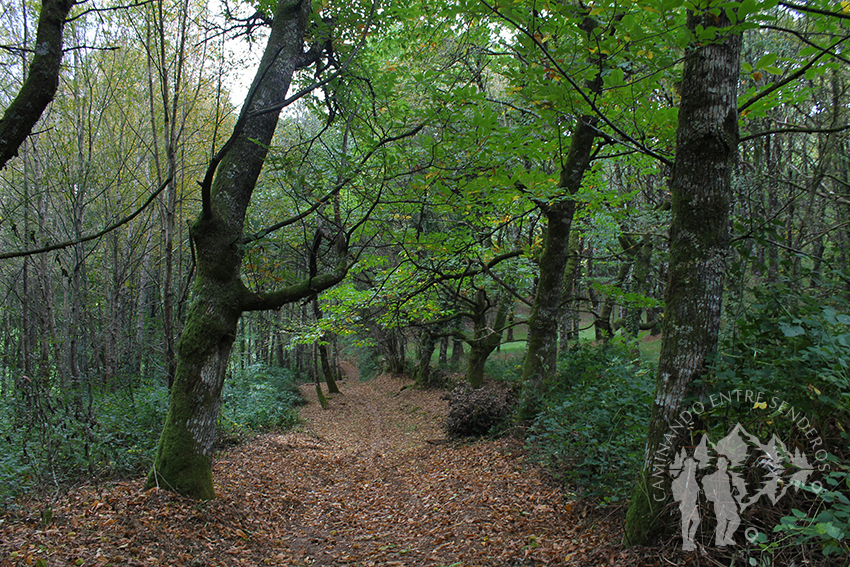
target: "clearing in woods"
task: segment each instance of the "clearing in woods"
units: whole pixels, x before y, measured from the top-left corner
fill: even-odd
[[[521,444],[510,437],[472,442],[444,442],[441,424],[447,408],[440,391],[413,390],[406,379],[388,376],[361,382],[352,366],[345,367],[349,377],[340,384],[343,394],[332,396],[327,411],[318,406],[314,385],[302,386],[310,403],[302,409],[303,426],[295,432],[262,435],[218,455],[214,469],[218,499],[200,504],[159,489],[143,490],[143,480],[84,486],[50,498],[51,520],[44,523],[45,499],[24,499],[0,520],[0,564],[41,565],[174,565],[190,567],[221,565],[423,566],[654,565],[658,559],[645,556],[647,550],[623,550],[619,545],[619,514],[573,506],[565,491],[549,483],[542,472],[526,460]]]

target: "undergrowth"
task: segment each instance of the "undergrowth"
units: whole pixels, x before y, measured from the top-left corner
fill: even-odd
[[[122,388],[88,388],[77,390],[62,389],[46,381],[42,383],[28,382],[16,385],[0,402],[0,509],[16,496],[34,489],[66,486],[84,479],[125,478],[144,474],[151,465],[168,407],[168,388],[161,382]],[[243,374],[232,375],[225,383],[219,427],[221,433],[232,437],[255,431],[290,428],[297,423],[297,407],[305,402],[289,373],[277,368],[253,366]]]
[[[653,396],[655,371],[652,364],[633,360],[629,346],[621,343],[611,343],[603,345],[586,344],[569,349],[559,358],[557,376],[542,401],[541,410],[529,428],[528,442],[536,459],[544,465],[556,479],[585,496],[598,496],[612,502],[626,497],[642,464],[647,428]]]
[[[307,403],[300,391],[291,372],[283,368],[260,365],[250,366],[241,376],[233,376],[226,382],[222,394],[222,406],[219,421],[219,429],[222,434],[229,434],[291,428],[299,423],[297,408]]]
[[[701,385],[708,399],[719,399],[725,395],[730,401],[706,412],[703,426],[711,440],[718,440],[738,423],[759,440],[778,439],[782,450],[804,457],[775,473],[750,466],[740,473],[752,490],[770,480],[770,474],[806,474],[804,483],[788,490],[775,502],[759,500],[748,511],[744,519],[757,529],[755,537],[747,538],[754,564],[789,564],[822,554],[824,564],[845,564],[850,552],[850,432],[847,425],[850,421],[850,303],[840,296],[819,295],[792,282],[781,282],[768,288],[751,290],[745,300],[737,304],[712,372]],[[739,397],[730,394],[735,391],[745,392]]]

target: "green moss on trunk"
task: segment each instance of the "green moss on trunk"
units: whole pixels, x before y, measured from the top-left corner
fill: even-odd
[[[559,187],[565,190],[563,195],[544,209],[548,222],[545,230],[544,247],[539,263],[540,269],[537,290],[528,323],[528,347],[522,375],[523,389],[520,401],[520,417],[527,420],[537,413],[541,393],[555,371],[558,341],[557,332],[564,274],[570,251],[570,236],[575,207],[572,197],[579,190],[583,176],[589,166],[591,153],[596,135],[595,118],[585,116],[579,120],[572,137],[570,149],[560,175]]]

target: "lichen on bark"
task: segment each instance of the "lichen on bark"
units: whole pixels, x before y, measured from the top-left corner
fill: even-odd
[[[660,356],[655,400],[650,420],[644,465],[631,496],[624,537],[627,544],[644,545],[656,536],[668,533],[676,522],[674,518],[661,515],[671,497],[665,459],[678,451],[684,437],[670,434],[689,397],[700,394],[693,384],[707,372],[710,360],[717,347],[726,261],[729,245],[728,218],[731,195],[731,176],[737,145],[737,80],[740,66],[741,36],[738,31],[719,31],[720,41],[689,47],[685,59],[675,161],[670,182],[672,219],[670,230],[670,257],[665,300],[664,334]],[[698,25],[730,26],[728,19],[701,12],[690,12],[687,26],[694,31]]]

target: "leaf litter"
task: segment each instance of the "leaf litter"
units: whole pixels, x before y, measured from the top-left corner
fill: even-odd
[[[19,499],[0,519],[0,565],[154,566],[171,565],[182,567],[255,565],[308,566],[423,566],[662,565],[662,558],[650,549],[625,549],[620,545],[622,510],[611,511],[576,502],[527,459],[521,441],[511,437],[464,442],[445,440],[442,425],[447,408],[441,391],[413,389],[407,378],[384,376],[364,383],[349,366],[349,378],[341,383],[342,394],[332,396],[327,411],[319,407],[313,385],[303,386],[310,403],[301,410],[302,426],[293,432],[265,434],[215,455],[216,500],[201,503],[156,488],[144,490],[144,479],[82,486],[50,497],[32,495]]]

